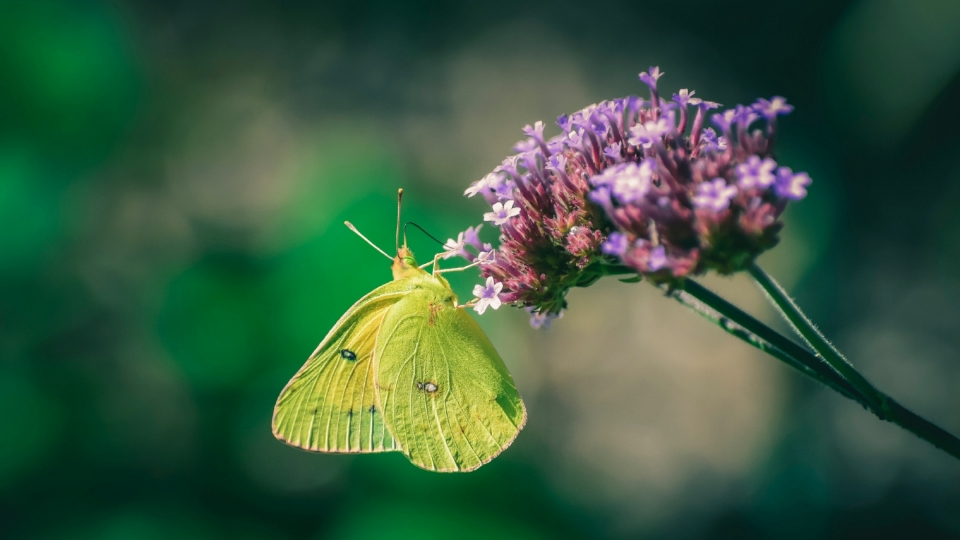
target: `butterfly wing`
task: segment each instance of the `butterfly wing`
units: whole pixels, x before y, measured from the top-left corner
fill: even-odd
[[[474,319],[461,308],[454,307],[450,287],[433,279],[435,287],[421,287],[407,294],[392,307],[383,319],[375,353],[377,391],[387,425],[402,450],[413,463],[424,469],[439,471],[471,471],[490,461],[511,444],[526,421],[526,412],[513,380],[492,344]]]
[[[273,418],[273,433],[281,441],[306,450],[322,452],[378,452],[398,450],[399,446],[386,426],[374,390],[373,355],[377,333],[387,312],[413,287],[410,279],[393,281],[376,289],[362,298],[345,313],[282,391],[275,406]]]

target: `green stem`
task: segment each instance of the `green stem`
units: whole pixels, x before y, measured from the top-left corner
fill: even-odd
[[[766,294],[798,332],[818,354],[819,357],[825,359],[853,385],[868,404],[868,408],[882,420],[886,420],[898,425],[960,460],[960,439],[902,406],[868,382],[816,328],[778,283],[754,263],[749,269],[751,275]]]
[[[682,296],[674,296],[677,300],[691,308],[733,335],[785,362],[798,370],[868,408],[868,404],[852,385],[822,360],[794,342],[748,314],[692,279],[685,279],[680,286],[682,291],[698,302],[685,301]],[[622,265],[602,265],[597,267],[597,273],[605,276],[636,275],[636,270]],[[729,326],[726,321],[730,321],[741,328],[743,332]],[[701,306],[705,306],[722,317],[716,317]]]
[[[851,384],[819,359],[752,317],[698,284],[688,279],[686,284],[687,288],[693,288],[694,294],[687,290],[675,291],[669,294],[682,304],[695,310],[703,317],[739,339],[776,358],[793,368],[827,386],[848,398],[864,405],[862,398]],[[772,344],[771,339],[780,343],[780,348]],[[761,338],[757,332],[766,335],[768,339]],[[720,316],[720,311],[727,314]],[[781,347],[792,352],[785,352]]]
[[[627,266],[601,263],[595,263],[584,269],[584,272],[591,272],[601,276],[637,275],[637,270]]]
[[[736,337],[769,354],[860,404],[882,419],[896,424],[960,460],[960,439],[902,406],[890,397],[870,386],[884,407],[876,408],[854,384],[825,362],[821,350],[817,356],[751,316],[691,279],[685,279],[679,289],[669,294]],[[605,265],[597,270],[599,275],[611,276],[636,274],[635,270],[619,265]],[[809,326],[813,326],[791,300],[789,303]],[[843,358],[821,335],[820,338],[839,358]],[[783,297],[789,299],[780,286],[776,285]],[[729,325],[728,320],[736,324],[739,328]],[[854,371],[852,366],[844,360],[849,369]],[[684,295],[688,295],[697,301],[692,301]],[[771,285],[776,283],[767,276]],[[756,268],[761,275],[766,276],[762,271]]]
[[[817,353],[821,357],[856,387],[870,404],[872,409],[882,420],[888,414],[887,397],[862,376],[822,334],[800,309],[784,289],[770,276],[754,263],[747,269],[755,281],[794,329]]]

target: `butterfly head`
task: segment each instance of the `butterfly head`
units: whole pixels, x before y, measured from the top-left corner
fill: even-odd
[[[397,249],[397,256],[393,259],[393,263],[391,267],[394,279],[400,279],[420,274],[426,273],[424,270],[420,269],[416,260],[412,252],[404,245]]]

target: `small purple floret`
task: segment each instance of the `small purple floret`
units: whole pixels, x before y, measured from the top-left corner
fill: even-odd
[[[500,201],[504,201],[513,199],[513,194],[517,184],[511,179],[503,179],[496,183],[492,188],[492,192]]]
[[[513,208],[514,202],[513,200],[508,200],[505,204],[498,202],[493,205],[492,212],[488,212],[484,214],[484,221],[492,221],[496,226],[500,226],[507,222],[512,218],[520,214],[520,208]]]
[[[702,133],[702,141],[707,145],[718,146],[718,137],[715,131],[711,128],[705,128]]]
[[[706,208],[718,212],[723,210],[728,207],[732,198],[737,195],[737,186],[728,186],[723,178],[716,178],[711,181],[703,182],[699,187],[697,193],[693,198],[694,205],[698,208]]]
[[[536,121],[533,126],[528,125],[523,128],[524,133],[530,137],[538,141],[543,139],[544,123],[541,121]]]
[[[635,126],[630,129],[631,137],[628,142],[631,144],[647,148],[663,139],[664,135],[670,133],[673,129],[668,118],[661,118],[658,120],[645,122],[644,124]]]
[[[736,110],[732,109],[728,109],[722,113],[716,113],[711,116],[711,121],[724,132],[730,131],[731,126],[736,119]]]
[[[442,258],[447,259],[458,256],[472,260],[473,254],[469,252],[465,249],[464,233],[460,232],[456,240],[452,239],[448,239],[443,248],[445,252]]]
[[[523,140],[519,141],[513,146],[513,150],[520,153],[524,153],[529,152],[535,150],[538,146],[537,141],[531,138],[528,138]]]
[[[496,282],[493,277],[487,277],[485,285],[475,285],[473,293],[478,300],[474,307],[477,312],[482,315],[488,306],[496,311],[501,305],[502,301],[500,295],[504,283]]]
[[[606,241],[601,245],[601,249],[604,254],[620,257],[625,253],[629,245],[629,241],[625,235],[619,232],[611,232]]]
[[[702,100],[699,98],[692,97],[695,93],[695,91],[690,91],[687,89],[681,89],[678,93],[673,95],[673,100],[682,107],[685,107],[689,105],[696,105],[700,104]]]
[[[600,186],[589,192],[588,195],[589,200],[599,205],[610,212],[613,208],[612,194],[610,188],[606,186]]]
[[[621,144],[616,142],[611,144],[611,145],[604,149],[604,155],[610,158],[615,161],[620,160],[621,156]]]
[[[786,115],[793,111],[794,107],[788,104],[786,99],[780,96],[775,96],[768,100],[761,98],[751,107],[755,110],[769,120],[781,115]]]
[[[654,248],[650,253],[648,264],[649,271],[654,272],[666,266],[667,262],[666,252],[664,246],[661,245]]]
[[[535,307],[530,306],[525,309],[530,315],[530,324],[532,328],[546,330],[550,327],[552,320],[558,319],[563,317],[563,311],[558,314],[537,311]]]
[[[745,131],[752,123],[761,117],[750,107],[745,107],[741,105],[737,105],[735,109],[735,113],[734,115],[738,128]]]
[[[483,226],[483,223],[474,227],[469,227],[463,234],[464,242],[468,245],[470,245],[479,250],[483,249],[484,244],[480,240],[478,235],[479,231]]]
[[[469,197],[472,197],[481,192],[490,189],[495,185],[500,182],[500,174],[493,172],[488,174],[481,179],[471,184],[463,194]]]
[[[765,188],[770,186],[774,182],[775,178],[774,171],[777,166],[776,162],[770,158],[765,158],[761,160],[760,156],[750,155],[745,162],[737,166],[736,170],[738,177],[738,183],[741,188],[747,189],[755,187]]]
[[[666,73],[661,72],[658,66],[653,66],[646,72],[641,72],[639,75],[639,79],[653,89],[656,90],[657,82],[660,77]]]
[[[583,149],[583,130],[582,129],[578,130],[571,130],[568,134],[569,143],[571,147],[579,149]]]
[[[625,204],[638,201],[646,195],[650,188],[653,173],[656,168],[656,161],[647,157],[639,165],[632,162],[607,168],[602,174],[592,178],[591,183],[596,186],[608,186],[619,201]]]
[[[794,174],[790,168],[786,167],[781,167],[777,169],[774,190],[779,197],[792,200],[802,200],[807,194],[806,186],[810,185],[812,181],[806,172],[802,172]]]
[[[564,172],[566,168],[566,157],[563,155],[558,153],[551,156],[548,161],[548,167],[549,167],[559,172]]]

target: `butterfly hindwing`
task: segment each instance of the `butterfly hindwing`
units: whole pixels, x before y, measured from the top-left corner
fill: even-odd
[[[377,391],[387,425],[402,450],[413,463],[424,469],[440,471],[471,471],[490,461],[511,444],[525,423],[526,413],[517,389],[502,360],[487,337],[473,318],[453,304],[453,294],[444,280],[428,278],[389,309],[382,321],[375,354],[375,374]]]
[[[376,289],[361,299],[346,312],[280,394],[274,410],[273,431],[275,436],[286,443],[306,450],[324,452],[378,452],[398,450],[399,446],[384,423],[383,415],[376,398],[373,369],[373,355],[378,331],[386,314],[411,288],[410,280],[397,280]]]

